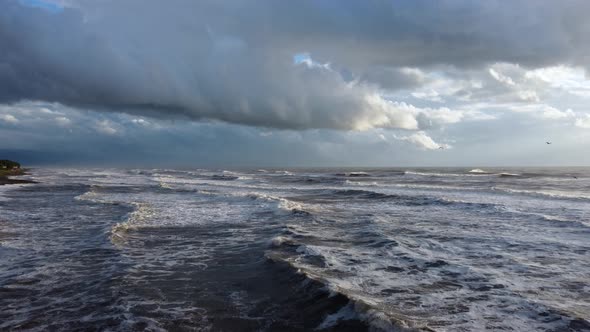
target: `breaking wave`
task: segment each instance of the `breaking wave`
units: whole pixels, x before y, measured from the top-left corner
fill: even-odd
[[[547,198],[569,200],[584,200],[582,201],[590,200],[590,194],[582,192],[578,192],[572,191],[568,192],[564,191],[548,190],[534,190],[518,189],[496,186],[491,188],[494,190],[511,194],[532,196],[534,197]]]
[[[32,322],[27,317],[43,320],[38,326],[54,328],[51,318],[42,318],[46,311],[57,315],[65,328],[86,329],[104,312],[102,329],[146,329],[351,330],[421,330],[452,331],[457,330],[582,331],[590,326],[587,284],[590,224],[589,171],[578,169],[368,169],[364,172],[338,169],[243,171],[203,170],[63,170],[34,174],[42,184],[24,187],[0,187],[0,192],[14,190],[10,201],[0,200],[0,241],[10,241],[10,248],[0,247],[9,274],[0,277],[0,304],[12,311],[0,313],[0,329],[14,329]],[[53,303],[46,308],[30,302],[36,292],[46,292],[45,279],[52,281],[51,293],[43,295]],[[60,311],[65,297],[71,304],[66,311]],[[72,285],[71,271],[81,283]],[[98,304],[84,307],[90,297]]]

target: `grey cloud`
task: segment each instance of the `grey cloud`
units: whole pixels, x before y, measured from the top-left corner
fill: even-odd
[[[450,148],[451,146],[447,144],[442,144],[435,142],[432,138],[422,131],[418,131],[408,136],[396,137],[398,140],[411,142],[413,144],[424,150],[436,150]]]
[[[585,116],[575,123],[574,118],[569,118],[566,123],[531,117],[531,112],[508,112],[495,121],[462,121],[446,128],[432,129],[426,132],[416,131],[377,129],[368,131],[310,130],[305,131],[264,129],[216,122],[197,122],[146,118],[127,114],[84,111],[49,103],[20,103],[12,106],[0,106],[0,115],[17,114],[19,123],[8,123],[0,120],[0,155],[21,161],[28,165],[80,165],[96,167],[108,165],[140,167],[225,167],[248,166],[264,167],[325,166],[405,166],[426,165],[437,166],[460,165],[467,166],[536,164],[584,165],[589,163],[590,136]],[[109,124],[119,131],[115,134],[99,131],[99,123]],[[547,146],[543,143],[550,138],[554,143],[550,150],[552,158],[547,158]],[[431,114],[440,121],[449,113]],[[71,122],[66,125],[58,122],[63,116]],[[437,146],[449,146],[453,148],[440,150]],[[466,112],[465,117],[475,116]]]
[[[379,85],[382,88],[388,90],[411,89],[419,86],[425,82],[425,76],[419,69],[409,68],[374,67],[370,67],[360,76],[360,80]]]
[[[355,130],[378,128],[418,129],[419,122],[412,110],[382,99],[375,84],[392,90],[422,83],[419,75],[412,75],[400,68],[448,64],[459,68],[476,67],[499,61],[535,66],[559,63],[586,64],[588,25],[579,13],[588,12],[590,4],[585,1],[560,2],[524,0],[512,2],[508,5],[501,1],[441,1],[434,4],[429,1],[249,1],[239,0],[217,1],[70,1],[71,6],[57,14],[23,6],[15,0],[0,0],[0,102],[15,102],[19,100],[41,100],[103,110],[110,110],[169,118],[210,119],[246,125],[291,129],[321,128]],[[309,52],[317,63],[332,63],[333,67],[312,67],[305,64],[293,65],[292,58],[296,52]],[[361,79],[351,80],[341,75],[346,69]],[[390,68],[375,73],[372,68]]]
[[[544,66],[555,63],[570,62],[587,65],[588,35],[589,26],[584,14],[590,9],[590,3],[580,0],[561,2],[546,0],[491,1],[445,0],[439,1],[417,0],[385,1],[315,1],[285,2],[270,1],[263,4],[263,9],[250,11],[238,21],[241,28],[256,29],[255,21],[270,22],[273,27],[272,34],[262,34],[260,38],[269,39],[285,48],[301,47],[326,59],[361,67],[372,64],[399,66],[427,66],[435,64],[450,64],[462,67],[478,66],[483,63],[498,62],[518,63],[529,66]]]
[[[90,19],[76,9],[67,9],[57,15],[21,6],[15,2],[6,2],[0,18],[3,33],[2,44],[7,46],[0,56],[4,68],[0,73],[1,90],[0,101],[11,102],[26,99],[53,101],[82,107],[175,117],[184,116],[193,119],[213,119],[248,125],[300,129],[310,128],[367,129],[375,127],[415,128],[416,120],[381,98],[373,87],[367,84],[346,82],[338,72],[322,67],[318,68],[292,63],[292,54],[275,54],[267,49],[253,47],[239,37],[219,32],[204,20],[198,24],[183,24],[182,6],[167,8],[182,19],[177,25],[171,16],[162,29],[152,27],[158,8],[147,5],[144,17],[139,17],[125,27],[116,14],[127,6],[111,7],[105,4],[107,18]],[[198,6],[193,5],[189,7],[199,14]],[[179,33],[176,29],[188,29]]]

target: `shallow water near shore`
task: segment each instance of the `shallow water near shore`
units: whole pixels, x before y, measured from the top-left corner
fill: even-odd
[[[406,330],[465,331],[497,330],[520,331],[590,331],[590,168],[512,169],[437,168],[433,169],[305,169],[231,170],[111,169],[35,169],[25,178],[40,183],[0,187],[0,330],[142,330],[203,331]]]

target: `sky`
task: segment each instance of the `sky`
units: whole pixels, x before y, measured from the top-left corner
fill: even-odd
[[[494,0],[478,1],[456,0],[310,0],[288,1],[266,0],[0,0],[0,159],[16,159],[30,165],[163,166],[193,167],[418,166],[590,166],[590,22],[586,17],[590,10],[589,0]]]

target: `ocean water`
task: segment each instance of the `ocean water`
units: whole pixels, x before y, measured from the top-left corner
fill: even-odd
[[[301,169],[283,170],[59,169],[34,169],[28,177],[40,183],[0,187],[0,330],[199,331],[381,331],[590,331],[590,168],[515,169],[436,169]]]

